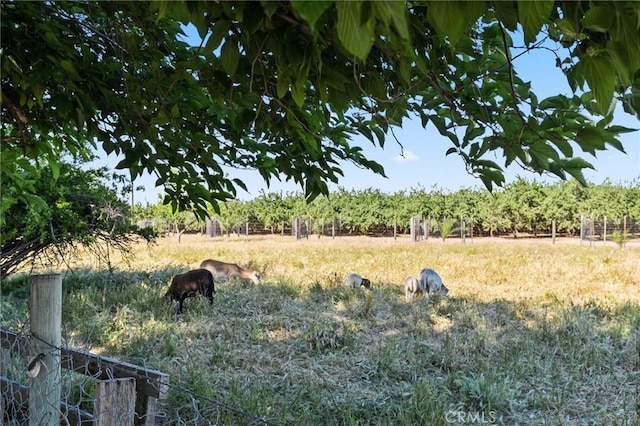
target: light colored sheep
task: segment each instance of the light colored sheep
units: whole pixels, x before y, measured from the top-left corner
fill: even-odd
[[[178,313],[183,312],[183,303],[186,298],[193,297],[199,294],[209,299],[210,303],[213,303],[213,295],[215,292],[213,275],[208,269],[197,269],[174,275],[171,284],[164,297],[170,297],[172,301],[179,301],[179,306]]]
[[[422,293],[429,299],[432,294],[437,293],[443,296],[447,296],[448,292],[448,288],[444,285],[440,276],[432,269],[428,268],[423,268],[420,274],[420,288]]]
[[[369,288],[371,283],[369,279],[364,278],[360,275],[356,273],[351,273],[353,274],[350,274],[347,280],[347,284],[349,288],[353,289],[361,287]]]
[[[417,278],[413,276],[409,276],[405,281],[405,300],[408,302],[413,302],[417,294],[421,292],[421,287],[420,282]]]
[[[207,259],[200,264],[200,268],[208,269],[213,275],[216,280],[221,281],[227,280],[234,277],[238,277],[242,279],[250,279],[255,285],[260,284],[260,276],[257,271],[243,268],[236,264],[219,261],[211,259]]]

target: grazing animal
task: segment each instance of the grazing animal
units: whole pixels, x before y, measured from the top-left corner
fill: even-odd
[[[405,300],[408,302],[412,302],[415,300],[415,296],[419,293],[422,292],[421,287],[420,281],[414,276],[409,276],[405,281]]]
[[[179,301],[179,308],[178,313],[183,312],[183,303],[186,298],[193,297],[199,294],[209,299],[210,303],[213,303],[213,295],[215,292],[213,275],[208,269],[195,269],[174,276],[165,297],[170,297],[172,301]]]
[[[256,285],[260,284],[260,276],[257,271],[243,268],[234,263],[229,263],[211,259],[207,259],[200,264],[200,268],[203,268],[209,270],[217,280],[223,281],[234,277],[238,277],[242,279],[249,279]]]
[[[420,288],[422,293],[428,298],[434,293],[438,293],[443,296],[447,296],[448,292],[448,288],[443,284],[440,276],[432,269],[424,268],[420,274]]]
[[[357,273],[354,273],[350,274],[347,280],[347,285],[352,289],[354,289],[363,286],[361,287],[369,288],[371,284],[369,279],[364,278],[358,274]]]

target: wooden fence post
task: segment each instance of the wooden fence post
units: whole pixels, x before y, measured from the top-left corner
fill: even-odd
[[[411,218],[410,228],[410,232],[411,240],[414,242],[418,242],[420,239],[419,229],[420,229],[421,218],[419,216],[415,216]]]
[[[556,221],[554,218],[552,221],[552,243],[555,244],[556,238]]]
[[[44,274],[30,276],[30,285],[31,289],[30,302],[31,358],[28,368],[29,376],[29,425],[48,425],[52,426],[60,424],[61,366],[60,348],[61,344],[62,276],[58,274]]]
[[[423,222],[424,232],[424,239],[427,240],[429,239],[431,219],[429,218],[427,218],[427,220]]]
[[[603,241],[606,242],[607,240],[607,218],[608,217],[604,216],[603,231]]]
[[[136,402],[136,382],[134,378],[124,378],[105,381],[101,381],[96,384],[94,410],[95,422],[95,426],[134,426]]]

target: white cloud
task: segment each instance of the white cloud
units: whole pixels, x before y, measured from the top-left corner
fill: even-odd
[[[404,155],[398,155],[394,157],[393,156],[393,161],[397,163],[412,162],[418,161],[420,159],[417,155],[410,151],[407,150],[403,152]]]

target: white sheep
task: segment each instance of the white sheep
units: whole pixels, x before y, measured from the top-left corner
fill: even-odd
[[[424,268],[420,274],[420,289],[427,299],[434,293],[438,293],[443,296],[447,296],[448,292],[448,288],[444,285],[440,276],[432,269]]]
[[[215,280],[220,281],[227,280],[234,277],[238,277],[242,279],[250,279],[255,285],[260,284],[260,276],[257,271],[243,268],[234,263],[229,263],[211,259],[207,259],[200,264],[200,268],[208,269],[213,275]]]
[[[421,287],[420,282],[417,278],[413,276],[409,276],[405,281],[405,300],[408,302],[414,302],[416,294],[421,292]]]
[[[349,288],[353,289],[361,287],[369,288],[371,283],[369,279],[364,278],[360,275],[356,273],[351,273],[353,274],[350,274],[347,280],[347,284]]]

